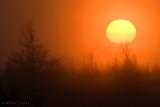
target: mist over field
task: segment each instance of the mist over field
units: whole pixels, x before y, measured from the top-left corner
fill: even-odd
[[[132,51],[128,44],[121,44],[121,61],[115,57],[112,62],[110,62],[104,66],[98,66],[94,59],[94,53],[88,53],[88,57],[81,65],[77,70],[75,62],[71,60],[68,67],[64,66],[62,58],[57,57],[53,57],[49,55],[49,51],[39,42],[37,37],[34,34],[32,28],[32,24],[28,24],[27,29],[23,34],[19,44],[21,48],[16,50],[12,52],[8,58],[7,62],[4,69],[1,69],[0,76],[1,81],[0,82],[1,87],[0,90],[1,98],[0,96],[1,105],[4,106],[18,105],[29,106],[37,106],[41,107],[46,106],[109,106],[157,106],[159,105],[160,85],[160,67],[157,63],[153,67],[147,66],[143,66],[139,65],[136,55]]]
[[[96,0],[92,1],[88,0],[44,0],[1,0],[0,3],[0,59],[0,107],[7,106],[47,107],[128,107],[159,107],[160,91],[160,41],[159,37],[160,33],[159,27],[160,23],[160,2],[156,0]],[[130,22],[130,24],[118,23],[111,27],[110,33],[106,30],[113,20],[124,19]],[[121,43],[120,43],[124,37],[132,36],[132,38]],[[120,29],[113,29],[120,24]],[[131,28],[127,27],[132,24]]]

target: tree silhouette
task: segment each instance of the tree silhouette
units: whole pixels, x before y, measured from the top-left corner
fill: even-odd
[[[94,60],[93,54],[91,51],[89,55],[88,54],[87,62],[84,62],[82,66],[82,71],[86,73],[91,77],[97,73],[99,69],[97,64]]]
[[[70,63],[69,67],[70,65],[70,70],[72,73],[76,71],[76,66],[74,62],[73,61],[72,59],[70,62]]]
[[[120,70],[120,65],[116,56],[115,59],[114,59],[112,64],[111,67],[112,65],[112,69],[115,73],[116,72]]]
[[[154,65],[152,68],[152,72],[155,77],[159,78],[160,74],[160,67],[158,63],[156,61]]]
[[[48,56],[48,52],[47,50],[43,48],[42,44],[39,43],[38,40],[35,35],[32,27],[32,23],[31,23],[27,25],[27,29],[23,32],[23,38],[20,42],[21,48],[19,52],[14,52],[11,57],[10,56],[7,66],[8,64],[8,68],[12,68],[12,70],[16,70],[29,71],[45,71],[49,69],[50,67],[54,67],[52,65],[59,63],[60,63],[60,59],[56,58],[53,58],[49,60]]]
[[[93,65],[93,53],[91,52],[88,57],[88,66],[89,70],[88,68],[89,72],[89,73],[93,73],[93,68],[94,70]]]
[[[122,64],[122,68],[123,70],[128,72],[131,71],[136,71],[137,69],[137,57],[134,55],[129,47],[129,44],[127,43],[123,44],[121,44],[122,58],[122,62],[123,60]]]

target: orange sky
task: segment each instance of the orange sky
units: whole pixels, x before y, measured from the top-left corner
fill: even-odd
[[[3,5],[0,10],[7,14],[3,20],[4,25],[8,25],[11,30],[9,31],[7,26],[1,35],[4,34],[9,35],[11,31],[13,34],[17,34],[18,30],[12,30],[16,26],[22,30],[21,26],[31,17],[33,18],[33,23],[35,28],[35,32],[42,43],[51,50],[51,53],[56,56],[62,56],[63,59],[68,60],[72,59],[76,62],[81,62],[86,59],[89,52],[92,51],[95,57],[98,62],[105,62],[112,61],[116,55],[119,56],[120,54],[120,46],[114,43],[110,42],[107,38],[106,33],[106,29],[109,23],[114,20],[119,19],[125,19],[131,21],[135,25],[137,32],[136,39],[129,45],[138,58],[138,61],[143,64],[148,63],[153,64],[155,61],[160,62],[160,52],[159,48],[160,44],[160,32],[159,28],[160,22],[160,2],[157,0],[75,0],[48,0],[44,1],[40,0],[28,1],[23,1],[17,0],[17,3],[12,3],[13,1],[11,3],[4,1],[4,3],[2,2],[0,6]],[[14,37],[7,37],[13,40],[5,39],[7,41],[12,41],[15,45]],[[10,45],[6,48],[12,49],[13,45]],[[7,46],[4,42],[0,45]],[[12,17],[9,20],[8,14]],[[5,51],[1,53],[5,56]],[[7,9],[9,10],[11,9],[13,11],[6,11]]]
[[[150,0],[146,1],[146,0],[142,1],[136,0],[112,0],[108,1],[104,0],[97,0],[91,1],[72,1],[61,4],[61,3],[57,6],[57,10],[52,11],[47,14],[48,23],[50,28],[46,30],[50,33],[47,35],[54,35],[52,36],[48,36],[49,42],[48,46],[52,48],[59,48],[53,52],[61,56],[71,58],[78,60],[85,59],[90,51],[93,51],[94,55],[96,59],[103,62],[112,60],[115,56],[120,54],[120,46],[116,44],[110,42],[107,38],[105,33],[107,27],[110,22],[116,19],[122,19],[120,18],[126,19],[132,22],[135,26],[137,30],[137,35],[134,41],[130,44],[133,52],[137,55],[138,59],[141,63],[153,63],[156,61],[160,60],[159,56],[160,52],[158,48],[160,44],[159,36],[160,30],[158,30],[160,23],[159,19],[160,15],[160,9],[159,11],[160,4],[158,1]],[[52,2],[47,9],[52,10]],[[56,47],[51,45],[56,42]],[[55,27],[56,26],[57,31],[53,32]],[[58,18],[55,22],[55,16]],[[57,34],[57,40],[54,40]],[[54,11],[56,14],[54,16]],[[45,23],[46,27],[48,25]]]

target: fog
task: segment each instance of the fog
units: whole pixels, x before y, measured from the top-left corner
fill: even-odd
[[[45,47],[49,49],[52,56],[62,57],[64,62],[65,63],[69,63],[71,59],[80,66],[87,57],[88,57],[88,53],[93,52],[96,60],[99,64],[103,63],[104,65],[108,62],[112,61],[115,56],[120,56],[120,45],[113,43],[109,41],[106,35],[106,29],[109,23],[114,20],[119,18],[123,18],[131,21],[135,26],[137,30],[137,35],[134,41],[130,45],[132,49],[137,56],[140,63],[144,65],[149,64],[155,65],[153,64],[160,61],[159,52],[158,48],[160,44],[159,43],[159,39],[157,39],[160,33],[158,29],[159,22],[159,7],[160,3],[156,0],[144,1],[140,2],[137,0],[133,1],[119,0],[118,1],[100,0],[91,1],[87,0],[81,0],[75,1],[71,0],[65,1],[66,0],[54,1],[48,0],[44,1],[40,0],[1,0],[0,7],[1,16],[0,19],[0,49],[1,53],[0,57],[2,66],[7,60],[7,58],[12,51],[18,47],[18,42],[21,38],[22,33],[27,23],[32,20],[33,24],[34,33],[38,36],[39,40]]]

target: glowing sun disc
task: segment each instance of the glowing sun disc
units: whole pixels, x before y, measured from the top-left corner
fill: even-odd
[[[134,40],[134,39],[136,35],[136,29],[132,23],[130,21],[122,19],[117,19],[119,20],[115,20],[110,23],[107,28],[106,33],[108,38],[111,42],[118,43],[126,43],[126,42],[128,43]]]

